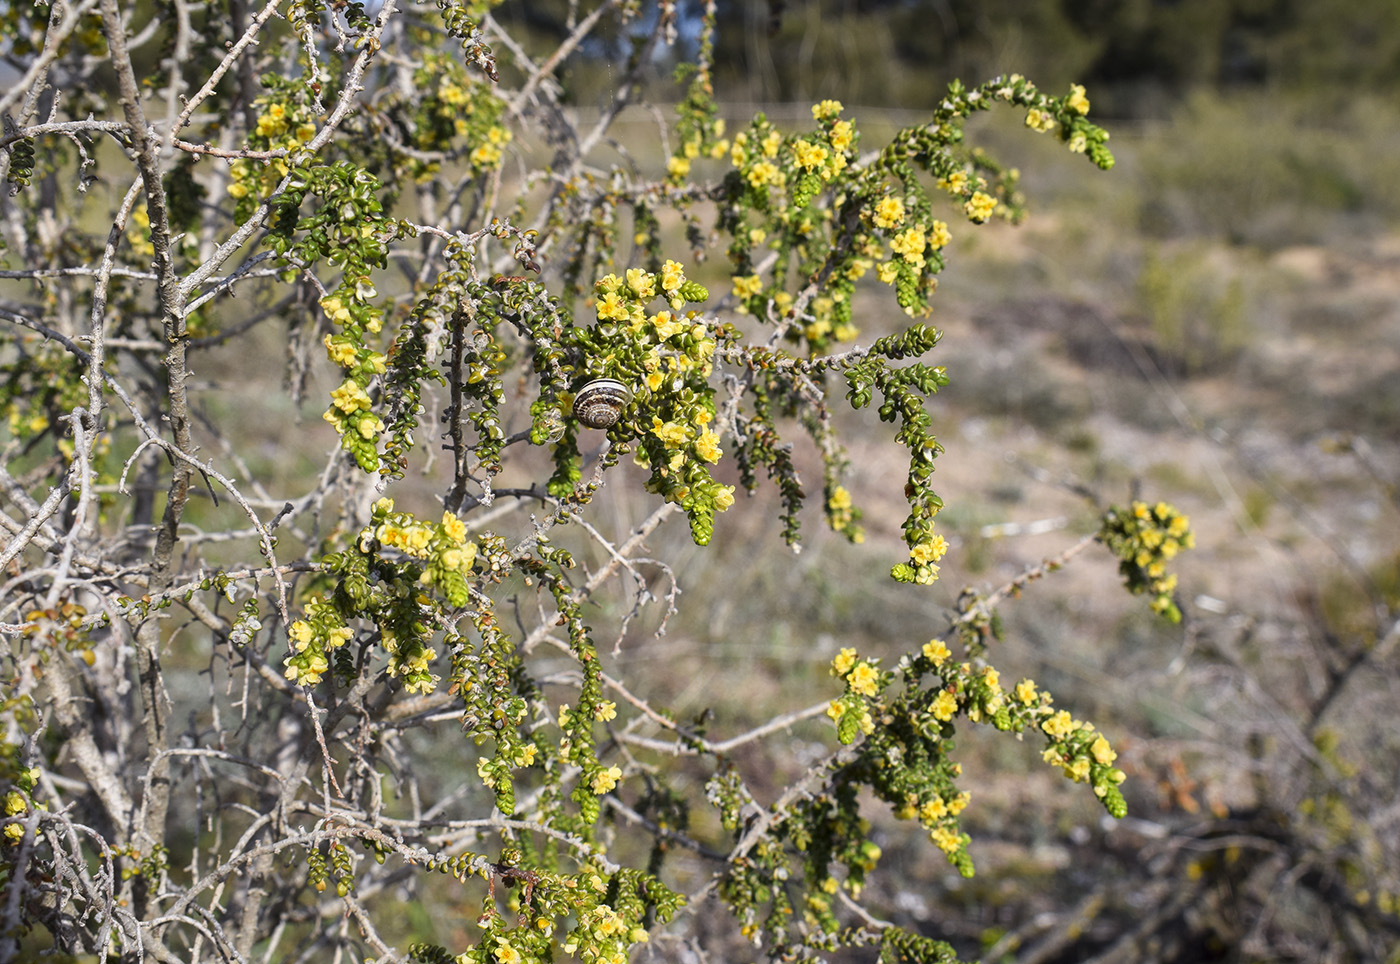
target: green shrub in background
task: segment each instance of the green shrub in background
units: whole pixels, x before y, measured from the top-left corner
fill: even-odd
[[[1082,87],[1051,96],[1016,74],[949,91],[928,120],[870,146],[840,102],[822,100],[795,131],[757,115],[740,130],[724,130],[711,97],[708,17],[697,62],[686,67],[664,172],[597,158],[609,122],[680,27],[675,6],[602,3],[581,13],[563,47],[531,52],[502,30],[485,3],[238,3],[129,5],[106,0],[8,7],[2,26],[26,74],[0,101],[14,118],[0,141],[6,182],[4,352],[4,655],[0,959],[50,944],[62,954],[180,961],[334,958],[515,963],[559,958],[619,964],[640,945],[691,946],[697,904],[715,896],[732,911],[736,931],[777,961],[876,943],[884,959],[953,960],[948,944],[892,925],[859,902],[881,859],[862,812],[875,800],[918,825],[960,874],[974,872],[959,814],[976,798],[953,751],[958,726],[979,725],[1038,741],[1044,760],[1122,817],[1124,774],[1107,739],[1030,679],[1004,679],[990,658],[1001,599],[1097,542],[1115,553],[1128,588],[1174,620],[1172,558],[1193,539],[1186,518],[1166,504],[1105,510],[1101,530],[997,592],[964,594],[946,634],[901,642],[898,660],[841,647],[812,709],[721,741],[635,690],[604,642],[656,601],[645,539],[674,514],[703,547],[740,490],[777,487],[786,542],[799,545],[804,503],[852,543],[864,537],[832,411],[873,406],[907,458],[903,555],[868,562],[917,587],[934,583],[949,543],[939,527],[931,398],[949,378],[932,356],[940,333],[924,321],[952,234],[1024,212],[1015,172],[962,140],[968,115],[1004,107],[1104,169],[1113,163]],[[612,109],[588,123],[560,109],[553,70],[601,24],[631,39]],[[822,713],[832,721],[830,751],[771,798],[754,790],[732,749]],[[425,936],[402,904],[447,886],[481,908],[473,929],[450,945]],[[852,299],[859,285],[885,289],[909,326],[864,343]],[[291,398],[316,398],[322,423],[291,426],[264,416],[270,369],[284,368]],[[594,501],[602,490],[629,485],[624,458],[640,469],[641,525],[614,532]],[[289,483],[256,474],[250,456],[282,445],[319,467]],[[461,724],[446,759],[418,739],[441,719]],[[821,491],[801,478],[793,445],[802,438],[817,458]],[[707,857],[707,874],[673,874],[675,851]],[[625,599],[617,618],[597,601]]]
[[[1138,281],[1139,296],[1151,326],[1154,346],[1159,350],[1159,364],[1166,370],[1189,374],[1215,371],[1228,366],[1249,342],[1244,281],[1238,276],[1231,277],[1209,250],[1189,249],[1178,251],[1156,251],[1148,254]]]

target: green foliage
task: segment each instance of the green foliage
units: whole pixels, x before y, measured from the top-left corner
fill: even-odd
[[[1243,281],[1238,277],[1223,277],[1201,250],[1187,250],[1178,253],[1149,253],[1138,280],[1138,290],[1152,326],[1155,345],[1161,353],[1163,367],[1189,374],[1213,371],[1229,365],[1249,341],[1248,320],[1245,316],[1246,300]]]

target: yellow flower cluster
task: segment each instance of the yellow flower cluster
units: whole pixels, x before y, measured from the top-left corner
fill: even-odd
[[[711,375],[718,342],[699,311],[680,312],[686,303],[703,301],[709,295],[702,286],[686,279],[682,264],[667,260],[656,274],[636,267],[619,275],[610,273],[594,283],[595,303],[601,337],[611,342],[607,355],[614,363],[593,369],[594,375],[606,375],[624,381],[638,397],[641,415],[625,424],[639,434],[634,460],[653,471],[646,487],[686,509],[698,539],[708,540],[714,514],[733,505],[733,487],[719,485],[703,466],[721,460],[720,435],[709,426],[715,415],[713,394],[704,381]],[[665,298],[670,308],[650,314],[647,304],[655,297]],[[751,283],[762,287],[756,276]]]
[[[600,769],[594,776],[590,782],[590,786],[595,794],[602,795],[614,789],[622,777],[622,770],[617,766],[613,766],[605,770]]]
[[[943,722],[951,720],[958,710],[958,702],[953,693],[945,689],[939,692],[929,707],[929,712],[933,714],[935,718]]]
[[[818,343],[829,337],[841,342],[853,341],[859,335],[859,329],[848,321],[836,321],[835,309],[838,303],[846,297],[845,293],[837,292],[832,295],[824,295],[813,299],[810,305],[812,320],[804,326],[803,333],[810,343]]]
[[[328,653],[348,643],[353,637],[354,631],[344,624],[336,608],[316,597],[307,604],[305,618],[293,621],[287,629],[292,652],[284,661],[285,677],[298,685],[315,686],[329,668]]]
[[[298,104],[272,101],[268,98],[261,98],[255,103],[262,108],[255,123],[253,140],[249,145],[257,149],[296,151],[316,136],[316,129],[309,108]],[[230,182],[226,190],[231,197],[240,199],[253,195],[260,197],[267,197],[290,169],[284,157],[261,159],[236,158],[230,165]]]
[[[922,225],[913,225],[891,239],[890,246],[892,251],[916,268],[924,267],[925,261],[923,254],[927,247],[927,237]]]
[[[857,651],[852,648],[843,648],[833,660],[830,669],[831,675],[844,679],[851,691],[866,697],[876,697],[884,685],[876,665],[879,661],[867,661],[859,659]]]
[[[282,103],[272,103],[258,116],[255,129],[258,136],[289,150],[293,150],[315,137],[316,129],[306,112],[295,107],[289,113],[288,106]]]
[[[757,274],[746,276],[734,276],[732,280],[734,295],[742,299],[747,299],[760,293],[763,288],[762,279]]]
[[[905,206],[900,198],[885,196],[876,203],[873,218],[875,225],[885,229],[897,227],[903,220],[905,216]]]
[[[841,721],[848,711],[849,707],[846,699],[837,699],[831,701],[827,708],[826,715],[835,722]],[[866,736],[874,732],[874,720],[869,710],[862,707],[858,727]]]
[[[936,185],[952,196],[960,196],[965,193],[969,182],[969,177],[966,171],[959,170],[952,173],[946,177],[937,178]]]
[[[798,140],[792,145],[797,164],[805,170],[812,171],[823,166],[829,154],[826,148],[812,144],[805,140]]]
[[[991,217],[997,206],[996,198],[977,190],[964,204],[964,209],[969,219],[976,223],[982,223]]]
[[[854,127],[850,121],[840,120],[833,124],[828,136],[829,141],[834,149],[841,153],[848,150],[854,142]]]
[[[936,575],[938,567],[934,564],[946,554],[948,547],[946,539],[940,534],[935,533],[926,540],[914,546],[910,551],[910,558],[918,566],[930,566]]]
[[[1160,502],[1151,507],[1142,502],[1133,502],[1127,514],[1115,509],[1107,514],[1099,537],[1120,559],[1120,569],[1131,593],[1152,593],[1154,611],[1174,621],[1181,617],[1171,597],[1177,583],[1176,575],[1167,573],[1166,566],[1181,550],[1194,547],[1194,535],[1191,531],[1188,517],[1166,503]]]
[[[859,544],[864,542],[864,532],[855,524],[855,512],[852,498],[849,491],[843,486],[837,485],[832,488],[828,497],[826,506],[828,523],[834,531],[847,533],[852,542]]]
[[[1085,88],[1081,85],[1075,84],[1070,87],[1071,92],[1066,101],[1066,106],[1082,115],[1088,115],[1090,108],[1090,104],[1089,100],[1085,94]]]
[[[921,652],[923,656],[932,662],[935,667],[940,667],[950,658],[951,652],[944,642],[938,639],[933,639],[923,645]]]
[[[486,140],[471,151],[467,158],[475,168],[485,170],[492,169],[499,166],[504,156],[504,147],[510,143],[513,138],[512,132],[499,126],[493,125],[486,131]]]

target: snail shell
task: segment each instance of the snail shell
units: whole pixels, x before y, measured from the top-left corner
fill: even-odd
[[[581,388],[575,398],[572,409],[574,417],[585,426],[596,429],[607,429],[616,423],[631,400],[631,392],[625,384],[615,379],[601,378],[590,381]]]

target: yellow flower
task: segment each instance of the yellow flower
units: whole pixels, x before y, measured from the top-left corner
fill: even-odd
[[[921,225],[914,225],[897,235],[890,243],[891,249],[902,257],[908,262],[920,267],[924,261],[922,255],[928,241]]]
[[[626,277],[627,283],[640,299],[648,301],[655,296],[655,277],[647,271],[637,268],[631,268],[626,271]]]
[[[804,140],[799,140],[794,143],[793,147],[797,164],[806,170],[811,171],[823,164],[828,156],[828,151],[824,148],[810,143]]]
[[[739,298],[748,298],[761,293],[763,286],[760,276],[756,275],[746,276],[734,276],[733,281],[733,293]]]
[[[652,433],[660,439],[669,447],[673,447],[683,444],[686,439],[686,430],[684,426],[671,421],[663,422],[658,416],[653,416],[653,422]]]
[[[714,502],[717,511],[725,511],[734,504],[734,486],[722,486],[715,493],[714,498]]]
[[[1075,84],[1071,86],[1071,92],[1066,102],[1066,106],[1082,115],[1086,115],[1090,109],[1090,104],[1089,100],[1085,95],[1085,88],[1081,85]]]
[[[970,219],[978,223],[985,222],[993,213],[996,207],[996,199],[982,192],[978,191],[965,203],[964,209]]]
[[[852,499],[850,493],[844,487],[838,485],[832,491],[828,501],[828,507],[835,512],[852,508]]]
[[[840,700],[832,700],[827,709],[826,714],[834,721],[839,720],[844,714],[846,710],[845,704]]]
[[[889,261],[881,264],[877,270],[877,275],[882,282],[888,284],[892,284],[897,280],[899,272],[898,265],[893,261]]]
[[[371,415],[361,418],[356,427],[358,433],[362,438],[367,440],[372,439],[381,431],[385,428],[385,424],[376,416]]]
[[[745,176],[753,187],[760,187],[767,183],[777,183],[780,172],[778,167],[769,161],[763,160],[753,165],[748,171]]]
[[[289,637],[293,642],[297,651],[303,651],[313,638],[313,631],[310,625],[302,620],[296,620],[290,625],[288,633]]]
[[[445,511],[442,517],[441,524],[444,531],[450,540],[460,545],[465,542],[467,533],[466,524],[460,520],[450,511]]]
[[[613,766],[608,769],[599,772],[593,777],[590,785],[594,793],[600,795],[611,791],[617,784],[623,775],[620,767]]]
[[[820,102],[812,107],[812,115],[814,120],[820,121],[840,114],[844,108],[840,101],[827,99]]]
[[[1096,762],[1105,765],[1113,763],[1117,756],[1116,752],[1112,750],[1111,746],[1103,736],[1099,736],[1090,747],[1090,751]]]
[[[304,659],[301,665],[294,663],[292,656],[283,661],[287,668],[284,674],[287,679],[292,680],[298,685],[313,686],[319,683],[321,676],[328,668],[328,662],[323,654],[317,653],[308,659]]]
[[[848,679],[851,689],[856,692],[868,697],[873,697],[878,693],[879,675],[877,671],[866,662],[861,662],[855,666]]]
[[[845,150],[853,143],[853,127],[850,121],[842,120],[834,123],[829,134],[829,140],[833,148],[840,152]]]
[[[890,228],[898,226],[903,220],[905,213],[904,203],[899,198],[887,196],[880,199],[875,206],[874,221],[877,226],[883,228]]]
[[[3,832],[6,838],[13,842],[21,840],[24,836],[24,829],[23,825],[17,822],[10,822],[5,825]]]
[[[930,832],[930,839],[944,852],[950,854],[958,850],[961,845],[961,839],[959,834],[945,827],[938,827]]]
[[[942,248],[948,244],[951,239],[948,225],[940,220],[934,220],[931,225],[928,232],[928,245],[935,250]]]
[[[932,822],[942,818],[948,814],[948,808],[941,797],[935,797],[922,805],[919,810],[919,816],[922,821]]]
[[[479,168],[489,168],[498,165],[503,156],[501,149],[494,144],[487,143],[479,146],[470,153],[469,159],[473,165]]]
[[[696,453],[706,462],[715,463],[719,461],[722,455],[722,451],[719,445],[719,436],[711,431],[705,430],[695,444]]]
[[[617,708],[615,702],[605,700],[600,702],[595,710],[595,719],[604,722],[610,721],[616,718],[617,712]]]
[[[853,648],[843,648],[832,661],[830,672],[835,677],[844,677],[856,663],[858,658],[857,651]]]
[[[932,639],[922,647],[922,654],[936,666],[940,666],[952,655],[949,649],[940,639]]]
[[[930,706],[930,712],[940,721],[946,721],[951,720],[957,710],[957,700],[947,689],[941,691]]]
[[[681,156],[672,156],[667,163],[667,174],[674,179],[682,179],[689,175],[691,166],[691,159]]]
[[[1035,702],[1038,696],[1036,685],[1032,680],[1026,679],[1017,684],[1014,692],[1017,699],[1023,704],[1028,706]]]
[[[781,146],[782,142],[782,136],[778,131],[773,131],[764,137],[761,143],[762,151],[765,157],[771,158],[776,157]]]
[[[965,171],[955,171],[946,178],[941,178],[937,180],[937,185],[953,195],[961,195],[965,189],[967,184],[968,176]]]
[[[1049,112],[1036,108],[1030,108],[1025,119],[1025,125],[1033,130],[1040,132],[1048,131],[1055,126],[1055,119]]]
[[[945,555],[948,547],[946,539],[937,533],[927,541],[914,546],[910,551],[910,556],[917,564],[922,565],[939,560]]]
[[[330,393],[334,406],[347,413],[352,413],[360,409],[369,409],[371,402],[366,392],[357,383],[347,379],[341,386]]]
[[[1080,724],[1073,720],[1072,716],[1066,711],[1060,710],[1042,723],[1041,727],[1044,732],[1053,738],[1061,738],[1079,728]]]
[[[1084,758],[1077,758],[1070,765],[1064,768],[1066,775],[1076,782],[1086,782],[1090,773],[1090,762]]]
[[[684,274],[682,265],[672,260],[667,260],[663,266],[661,286],[663,290],[669,293],[675,293],[684,282]]]
[[[354,345],[346,341],[334,339],[327,333],[322,339],[331,360],[342,367],[350,367],[356,361],[356,350]]]
[[[619,294],[615,292],[609,292],[598,302],[596,310],[599,320],[606,320],[627,321],[630,316],[629,310]]]

